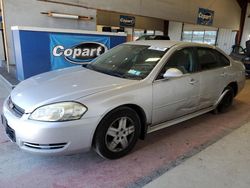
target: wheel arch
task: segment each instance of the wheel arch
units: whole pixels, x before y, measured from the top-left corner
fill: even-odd
[[[141,139],[145,139],[145,138],[147,131],[147,119],[145,111],[139,106],[135,104],[124,104],[126,105],[121,105],[124,106],[128,107],[130,108],[136,111],[136,112],[139,117],[141,122],[140,133],[139,138]]]
[[[113,112],[122,107],[127,107],[135,111],[139,117],[140,119],[141,125],[140,129],[140,133],[139,138],[143,140],[143,138],[144,140],[147,132],[147,119],[146,114],[142,107],[141,107],[138,105],[130,103],[127,104],[124,104],[111,109],[112,110],[110,110],[102,117],[95,130],[94,133],[92,140],[92,147],[93,145],[95,140],[96,132],[97,129],[100,124],[104,118],[105,117],[109,114]]]
[[[234,82],[230,82],[227,86],[233,87],[232,88],[234,92],[234,98],[238,93],[238,85],[236,81],[232,81]]]

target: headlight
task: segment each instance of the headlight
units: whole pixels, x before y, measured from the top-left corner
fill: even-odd
[[[38,108],[30,115],[29,119],[40,121],[47,121],[51,122],[62,121],[76,120],[81,118],[83,114],[87,111],[87,108],[83,105],[79,103],[75,102],[60,102],[62,103],[57,103],[44,106]]]

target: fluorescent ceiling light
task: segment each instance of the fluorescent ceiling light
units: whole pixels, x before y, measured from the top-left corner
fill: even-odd
[[[62,18],[75,19],[79,19],[79,16],[77,15],[66,14],[58,13],[51,13],[48,15],[54,17],[58,18]]]
[[[84,20],[89,21],[87,20],[91,20],[94,18],[90,16],[83,16],[71,14],[64,13],[52,12],[41,12],[41,14],[46,14],[50,17],[61,18],[69,19]]]

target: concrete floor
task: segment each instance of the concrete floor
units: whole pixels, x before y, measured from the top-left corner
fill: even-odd
[[[33,155],[22,151],[14,144],[10,142],[4,133],[3,127],[0,124],[0,187],[34,187],[41,188],[92,187],[116,187],[142,187],[146,185],[153,187],[205,187],[205,183],[212,187],[224,187],[222,185],[234,185],[231,187],[245,187],[249,183],[249,179],[246,174],[250,173],[249,159],[249,142],[246,138],[249,132],[245,127],[247,122],[250,122],[250,80],[247,84],[243,92],[238,96],[229,112],[219,115],[214,115],[209,113],[193,119],[148,135],[145,141],[139,141],[132,153],[122,159],[111,161],[102,159],[92,151],[86,153],[69,156],[45,157]],[[0,107],[6,95],[6,90],[0,82]],[[236,154],[241,152],[241,157]],[[238,147],[238,145],[243,146],[247,148]],[[224,164],[222,159],[225,157]],[[161,176],[160,180],[156,178]],[[229,176],[229,180],[225,177]],[[151,180],[155,180],[150,184]],[[235,138],[237,142],[234,143]]]
[[[159,188],[163,187],[180,188],[240,188],[250,188],[250,180],[249,176],[250,168],[250,123],[247,124],[238,129],[207,148],[184,162],[175,168],[167,172],[152,182],[145,186],[145,188]]]

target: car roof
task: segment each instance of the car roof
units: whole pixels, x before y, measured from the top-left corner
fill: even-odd
[[[126,44],[143,45],[154,46],[166,48],[170,48],[174,46],[181,46],[183,45],[188,46],[192,47],[191,46],[203,47],[214,48],[213,46],[206,44],[197,43],[187,42],[180,41],[164,40],[138,40],[140,41],[135,41],[126,43]]]

